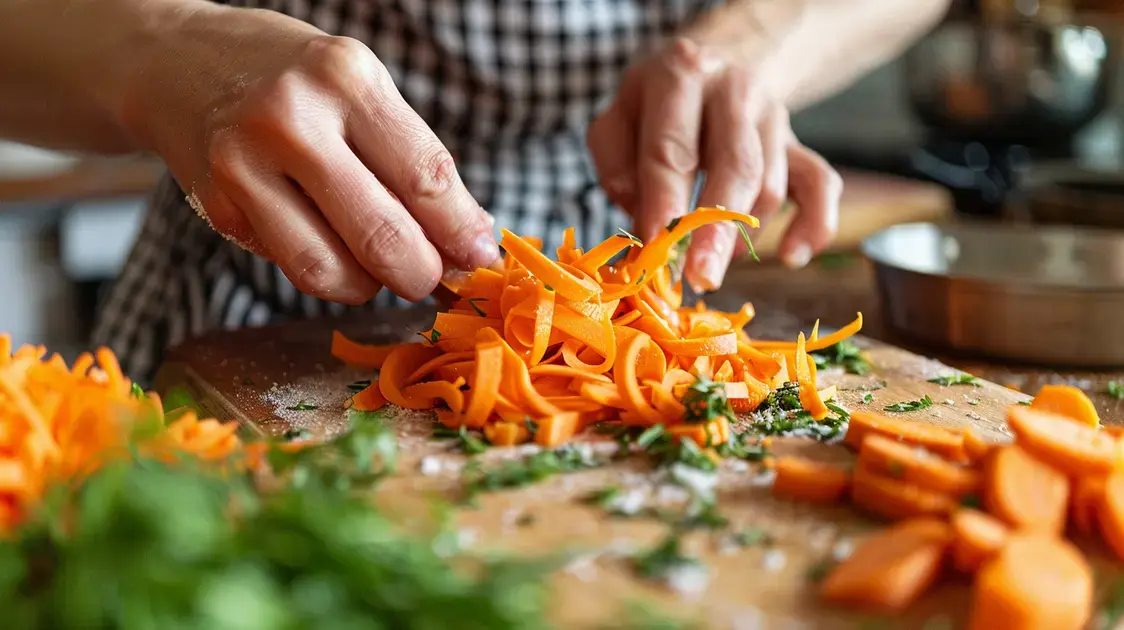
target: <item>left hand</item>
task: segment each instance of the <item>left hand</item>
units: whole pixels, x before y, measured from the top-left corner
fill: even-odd
[[[781,243],[779,254],[789,267],[801,267],[833,240],[837,227],[842,180],[821,156],[799,143],[790,127],[787,109],[768,93],[759,55],[747,54],[744,46],[705,43],[705,36],[679,37],[660,52],[631,66],[612,105],[590,125],[588,143],[602,182],[611,199],[634,217],[636,235],[647,242],[674,218],[687,212],[699,172],[707,176],[699,201],[699,206],[721,206],[768,221],[791,195],[798,210]],[[705,225],[693,234],[683,278],[698,292],[718,289],[734,254],[745,250],[734,224]]]

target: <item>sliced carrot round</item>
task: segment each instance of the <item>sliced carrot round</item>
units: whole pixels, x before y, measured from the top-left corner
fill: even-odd
[[[1106,474],[1116,467],[1117,459],[1117,439],[1108,433],[1058,414],[1020,405],[1013,405],[1008,410],[1008,423],[1019,445],[1043,461],[1071,476],[1090,474]]]
[[[1069,494],[1069,481],[1064,474],[1036,458],[1019,446],[1008,446],[1000,448],[991,458],[984,474],[983,501],[988,511],[1016,529],[1047,532],[1060,535],[1064,527]]]
[[[951,520],[953,535],[952,555],[954,564],[959,571],[973,573],[1002,550],[1008,539],[1010,531],[1004,523],[986,513],[971,509],[962,509],[954,513]]]
[[[1089,426],[1096,427],[1100,425],[1099,415],[1092,401],[1081,389],[1071,385],[1060,385],[1048,384],[1043,386],[1031,402],[1030,407],[1034,409],[1055,413]]]

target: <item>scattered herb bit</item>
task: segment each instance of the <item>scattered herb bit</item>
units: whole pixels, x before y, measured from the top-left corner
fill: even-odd
[[[515,523],[519,527],[528,527],[534,524],[537,520],[534,514],[527,512],[523,512],[518,518]]]
[[[943,386],[964,385],[969,385],[977,387],[981,386],[979,379],[972,375],[965,373],[959,373],[954,375],[946,375],[928,379],[928,382],[938,384]]]
[[[1124,399],[1124,384],[1117,381],[1108,381],[1106,393],[1116,399]]]
[[[806,577],[809,582],[818,583],[822,581],[831,571],[835,565],[833,561],[825,559],[810,565],[806,573]]]
[[[977,406],[981,403],[980,399],[971,399],[967,401],[968,404],[972,406]]]
[[[680,532],[672,531],[660,542],[651,549],[634,557],[633,562],[634,567],[640,576],[650,579],[665,579],[672,570],[690,566],[700,566],[697,559],[684,555],[681,549]]]
[[[445,439],[458,438],[460,434],[459,429],[453,429],[445,426],[439,423],[435,423],[432,430],[431,437],[433,439]]]
[[[682,530],[701,529],[720,530],[726,528],[729,524],[729,520],[719,511],[715,502],[711,501],[701,501],[689,509],[687,515],[675,524]]]
[[[665,435],[666,432],[663,425],[656,425],[645,430],[636,438],[636,445],[643,449],[647,449],[656,441]]]
[[[780,387],[768,394],[763,402],[758,409],[760,411],[770,410],[787,411],[795,411],[802,410],[802,405],[799,398],[799,384],[795,382],[786,382]]]
[[[348,413],[352,424],[351,430],[342,436],[330,442],[309,445],[297,451],[290,452],[274,449],[268,455],[270,466],[279,476],[287,478],[294,487],[312,486],[344,491],[359,487],[369,487],[395,470],[398,459],[398,449],[396,435],[384,422],[380,412],[352,412]]]
[[[638,279],[636,280],[635,285],[639,285],[643,283],[646,277],[646,270],[642,270],[640,275]]]
[[[550,292],[554,292],[554,288],[550,285],[545,285],[544,283],[544,287],[546,291]]]
[[[884,411],[899,412],[905,412],[916,411],[933,406],[933,401],[927,394],[919,400],[898,402],[883,407]]]
[[[749,255],[756,262],[760,262],[760,259],[757,254],[754,247],[745,224],[739,222],[735,222],[741,236],[746,245]]]
[[[840,419],[845,421],[849,420],[849,412],[844,408],[830,400],[825,401],[825,406]]]
[[[620,497],[621,493],[621,489],[617,486],[610,486],[593,491],[582,499],[583,503],[596,506],[603,508],[607,508],[613,501]]]
[[[619,235],[623,236],[633,242],[639,245],[643,246],[643,241],[634,235],[630,233],[622,228],[618,228]]]
[[[856,261],[856,257],[852,254],[841,252],[831,252],[819,255],[816,260],[821,269],[834,270],[850,267]]]
[[[591,452],[574,445],[566,445],[552,450],[545,450],[520,460],[508,461],[486,470],[474,461],[465,470],[463,476],[465,492],[469,501],[478,494],[526,486],[555,475],[579,471],[604,466],[609,461],[593,457]]]
[[[1100,613],[1100,623],[1097,627],[1108,629],[1115,629],[1121,619],[1124,619],[1124,579],[1117,578],[1109,588]]]
[[[981,503],[979,497],[975,495],[970,494],[965,496],[961,499],[960,503],[963,507],[977,509],[981,508]]]
[[[773,537],[760,528],[753,527],[744,529],[736,533],[731,537],[731,541],[735,544],[741,547],[747,547],[754,546],[758,544],[769,546],[774,543]]]
[[[1024,406],[1031,406],[1031,405],[1033,399],[1029,400],[1018,401],[1016,404]]]
[[[682,217],[675,217],[668,223],[666,228],[668,232],[673,231],[678,225],[682,219]]]
[[[730,457],[755,462],[764,460],[770,453],[769,448],[762,443],[757,435],[751,432],[741,432],[731,431],[730,439],[725,443],[717,445],[716,452],[723,457]]]
[[[349,390],[356,393],[362,391],[368,387],[372,384],[372,380],[360,380],[351,383],[347,386]]]
[[[868,392],[863,395],[861,400],[863,404],[869,404],[874,401],[874,397],[872,393]]]
[[[524,423],[529,433],[533,436],[537,434],[539,428],[537,423],[533,421],[530,417],[524,417]]]
[[[135,398],[139,399],[145,397],[145,393],[143,389],[135,382],[131,384],[131,395]]]
[[[684,394],[681,401],[685,408],[684,421],[688,423],[708,423],[722,417],[726,418],[731,422],[735,422],[737,418],[730,406],[726,395],[725,384],[720,382],[714,382],[701,374],[688,388]]]
[[[314,410],[318,409],[318,406],[306,402],[302,400],[296,404],[285,409],[293,411],[305,411]]]
[[[432,329],[428,333],[422,332],[416,333],[424,339],[430,342],[431,345],[436,344],[440,338],[441,334],[438,330]]]
[[[288,429],[282,435],[282,439],[288,442],[295,441],[299,441],[311,439],[312,434],[306,430],[302,429]]]
[[[861,349],[850,340],[844,340],[825,348],[810,352],[818,369],[822,369],[835,366],[841,367],[848,373],[862,376],[871,373],[872,367],[863,354]]]
[[[902,463],[895,460],[888,461],[888,471],[890,476],[896,478],[901,478],[904,474],[905,469]]]
[[[250,377],[243,377],[242,382],[243,385],[248,386],[253,386],[256,384],[254,380]]]
[[[486,298],[475,297],[477,298],[470,298],[466,301],[480,317],[488,317],[485,311],[479,307],[476,303],[482,301],[487,301],[489,300]]]
[[[460,442],[461,449],[466,453],[470,455],[478,454],[487,451],[489,446],[484,440],[469,432],[465,426],[461,426],[458,431],[458,435]]]
[[[181,408],[188,408],[199,412],[199,406],[186,389],[182,387],[173,387],[168,391],[168,395],[163,400],[163,405],[166,413]]]

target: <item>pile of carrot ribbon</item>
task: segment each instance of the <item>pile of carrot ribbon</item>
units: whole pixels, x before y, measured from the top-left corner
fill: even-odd
[[[379,370],[378,379],[349,401],[353,409],[372,410],[388,403],[407,409],[433,410],[445,426],[481,430],[494,445],[512,445],[532,440],[544,446],[562,445],[592,423],[610,420],[633,426],[665,425],[671,434],[703,444],[725,442],[731,431],[726,417],[692,423],[682,397],[696,381],[720,382],[734,411],[754,411],[772,391],[790,381],[798,382],[801,405],[819,420],[830,413],[816,385],[816,364],[808,352],[826,348],[859,332],[862,317],[829,335],[800,335],[796,341],[754,341],[742,330],[755,314],[749,302],[738,312],[709,311],[703,302],[684,308],[681,283],[673,278],[684,238],[703,225],[733,220],[757,228],[755,218],[719,208],[701,208],[672,222],[647,244],[626,233],[615,235],[586,251],[574,246],[574,229],[568,229],[554,261],[541,251],[541,241],[504,230],[500,246],[507,252],[500,266],[475,270],[451,288],[459,297],[416,342],[379,346],[356,343],[337,331],[332,339],[332,355],[354,367]]]

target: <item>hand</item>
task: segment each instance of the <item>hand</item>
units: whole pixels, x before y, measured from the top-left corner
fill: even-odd
[[[492,264],[499,255],[488,217],[467,191],[446,148],[399,94],[388,72],[368,48],[355,40],[330,36],[304,23],[273,12],[207,6],[197,9],[171,32],[162,54],[153,56],[128,111],[128,126],[160,153],[196,208],[220,233],[277,264],[299,290],[323,299],[355,304],[367,301],[384,285],[406,299],[419,300],[431,294],[447,265],[468,270]]]
[[[744,48],[696,43],[704,38],[680,38],[662,51],[628,69],[614,103],[590,125],[588,143],[608,196],[633,216],[638,237],[648,241],[672,219],[688,211],[698,172],[706,173],[699,206],[721,206],[758,217],[763,223],[776,213],[790,195],[799,210],[782,240],[780,255],[789,266],[801,267],[833,240],[837,227],[841,179],[822,158],[795,139],[785,106],[771,99],[756,71],[755,55],[744,54]],[[734,225],[722,224],[703,227],[694,233],[684,272],[685,278],[698,293],[719,288],[733,254],[746,250]]]

